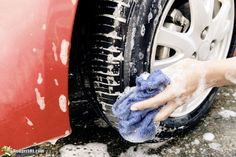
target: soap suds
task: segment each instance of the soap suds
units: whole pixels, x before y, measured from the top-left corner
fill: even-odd
[[[58,60],[57,51],[56,53],[57,49],[56,45],[53,41],[52,43],[52,49],[55,61],[57,62]]]
[[[28,125],[31,126],[33,126],[33,123],[29,118],[25,117],[26,120]]]
[[[53,145],[55,145],[58,140],[59,139],[54,139],[46,141],[50,143]]]
[[[60,151],[60,157],[73,157],[71,156],[80,157],[110,157],[110,156],[107,151],[107,146],[105,144],[99,143],[88,143],[90,144],[80,145],[70,145],[72,144],[66,145],[60,148],[59,153]]]
[[[163,73],[165,74],[169,77],[171,81],[170,80],[172,86],[171,87],[172,93],[174,93],[176,97],[175,101],[177,105],[182,105],[172,114],[180,114],[183,112],[188,111],[188,109],[194,110],[197,106],[198,105],[193,106],[189,106],[190,103],[191,105],[193,101],[205,91],[206,87],[205,76],[206,74],[205,67],[200,67],[199,71],[192,71],[194,70],[191,70],[196,68],[196,64],[193,63],[193,60],[185,60],[183,63],[179,62],[175,67],[171,66],[169,67],[171,68],[166,68],[162,69]],[[189,95],[187,91],[188,91],[189,86],[185,80],[187,75],[189,75],[189,76],[193,75],[199,75],[200,79],[198,80],[194,80],[198,86],[194,87],[192,95]],[[188,65],[186,68],[186,64]],[[185,74],[187,74],[186,75],[182,75]]]
[[[213,141],[215,139],[215,135],[209,132],[207,134],[206,132],[203,136],[203,139],[207,141]]]
[[[131,51],[133,50],[135,42],[135,38],[136,32],[137,31],[135,27],[133,27],[131,37],[132,38],[130,43]]]
[[[70,44],[67,40],[63,39],[61,43],[61,44],[60,59],[62,63],[62,64],[66,65],[68,60],[68,56],[69,46]]]
[[[121,54],[116,57],[112,54],[109,54],[107,58],[108,62],[113,63],[111,62],[118,61],[123,61],[124,59],[123,55],[124,54],[120,53]]]
[[[39,73],[38,74],[37,82],[39,85],[42,84],[43,80],[42,75],[43,74]]]
[[[141,32],[141,36],[144,36],[145,34],[145,32],[146,30],[144,25],[142,25],[141,30],[140,34]]]
[[[74,6],[77,2],[77,0],[71,0],[71,1]]]
[[[49,140],[45,142],[48,142],[52,144],[53,145],[55,145],[58,140],[69,135],[70,131],[69,133],[69,130],[66,130],[65,132],[65,136],[61,137],[57,137]]]
[[[178,147],[177,149],[176,147],[175,154],[179,154],[181,151]]]
[[[229,110],[224,110],[226,109],[223,110],[217,113],[219,114],[219,115],[226,119],[230,119],[231,117],[234,118],[236,117],[236,112]]]
[[[141,61],[144,57],[144,54],[141,52],[139,52],[139,58]]]
[[[67,110],[67,100],[65,96],[63,95],[62,94],[59,98],[59,105],[62,112],[66,112]]]
[[[228,97],[229,95],[230,97],[230,93],[228,93],[224,92],[224,93],[221,94]]]
[[[153,17],[153,16],[152,12],[149,12],[148,17],[148,23],[150,23],[150,22]]]
[[[65,136],[66,136],[70,135],[70,131],[68,130],[65,131]]]
[[[56,86],[59,86],[58,80],[56,79],[54,79],[54,82]]]
[[[109,84],[118,85],[119,85],[117,81],[116,81],[114,77],[107,76],[106,79]],[[98,77],[98,76],[97,75],[97,77]]]
[[[200,143],[201,142],[197,139],[196,139],[192,142],[190,143],[193,145],[199,145]]]
[[[35,88],[35,91],[37,103],[42,111],[43,110],[45,109],[45,98],[41,96],[41,94],[38,89],[39,88]]]
[[[146,72],[142,73],[140,76],[143,80],[147,80],[150,75],[150,73]]]
[[[236,91],[234,94],[233,92],[233,96],[236,100]]]
[[[209,143],[208,145],[211,149],[218,150],[218,152],[221,148],[221,144],[217,143]]]

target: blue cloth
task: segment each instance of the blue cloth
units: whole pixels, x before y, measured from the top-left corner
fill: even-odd
[[[154,138],[157,133],[157,127],[153,121],[154,116],[156,115],[160,108],[156,109],[148,109],[140,111],[130,111],[130,107],[136,102],[144,100],[154,96],[164,90],[165,87],[170,83],[170,79],[164,74],[163,74],[161,70],[156,70],[150,74],[149,73],[145,73],[136,78],[136,87],[133,87],[125,91],[116,101],[112,108],[113,113],[119,122],[119,131],[122,137],[127,140],[134,143],[138,143],[143,142],[154,139]]]

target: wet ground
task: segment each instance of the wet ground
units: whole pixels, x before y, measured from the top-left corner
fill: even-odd
[[[116,131],[109,127],[100,119],[95,115],[94,111],[90,108],[86,112],[85,110],[80,113],[80,117],[72,120],[79,122],[73,127],[73,133],[68,137],[58,140],[56,144],[45,143],[36,148],[45,150],[43,154],[32,155],[35,156],[49,156],[47,157],[56,156],[69,157],[74,156],[85,157],[89,156],[94,157],[138,157],[173,157],[179,156],[182,157],[197,157],[202,156],[211,157],[236,157],[236,87],[230,87],[226,88],[221,88],[215,100],[212,108],[208,114],[203,118],[197,126],[190,131],[171,140],[161,143],[134,145],[123,140]]]

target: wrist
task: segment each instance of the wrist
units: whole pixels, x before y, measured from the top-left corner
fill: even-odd
[[[228,66],[227,61],[225,60],[214,60],[210,61],[202,61],[202,65],[206,70],[205,69],[206,74],[205,76],[206,84],[207,88],[214,87],[218,87],[231,84],[230,83],[230,82],[225,79],[225,78],[226,73],[231,69]]]

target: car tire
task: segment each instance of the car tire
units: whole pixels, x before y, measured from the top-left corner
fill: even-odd
[[[113,127],[118,128],[118,123],[112,112],[112,104],[114,104],[118,95],[124,91],[125,87],[130,86],[135,86],[135,78],[145,71],[150,71],[150,58],[152,53],[151,48],[156,29],[168,1],[166,0],[98,0],[97,3],[96,15],[93,20],[93,27],[90,39],[89,60],[88,65],[90,69],[90,82],[96,98],[98,107]],[[217,91],[217,88],[213,88],[201,104],[191,112],[186,115],[178,117],[171,117],[160,124],[163,129],[156,135],[162,139],[169,138],[177,134],[192,128],[209,109],[213,101]],[[235,25],[233,33],[234,31],[228,54],[228,57],[232,56],[235,50]]]

